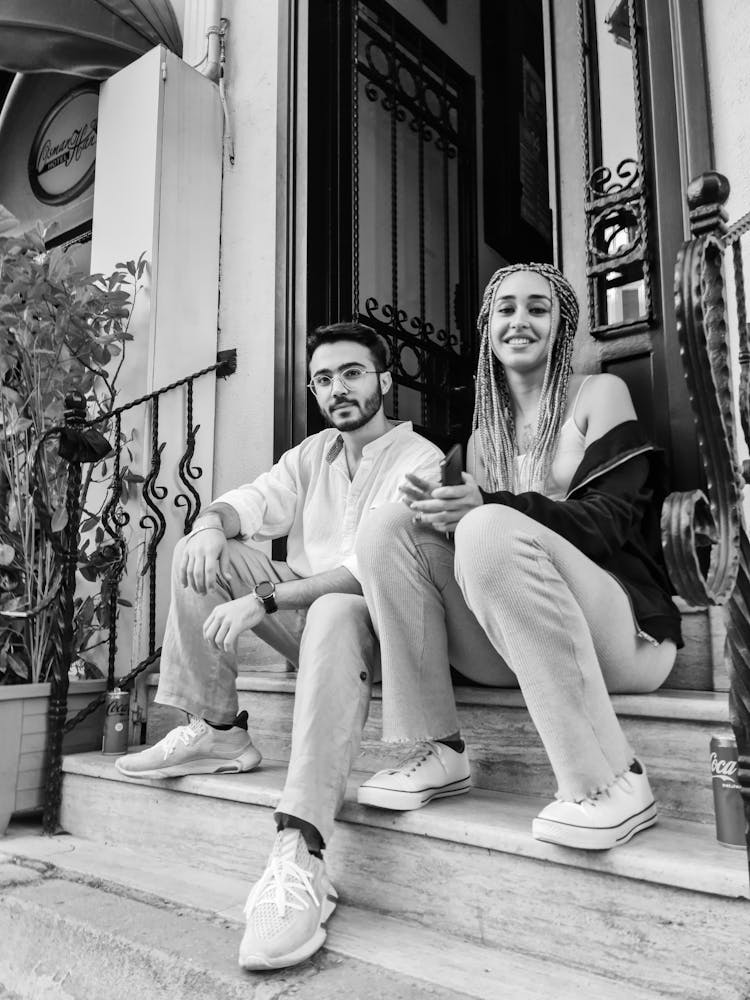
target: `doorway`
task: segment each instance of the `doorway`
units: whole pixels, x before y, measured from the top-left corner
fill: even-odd
[[[382,334],[389,347],[394,387],[386,402],[389,418],[412,421],[415,429],[442,447],[468,439],[473,409],[473,377],[477,350],[476,323],[480,290],[495,268],[518,259],[552,260],[553,246],[548,171],[542,0],[520,5],[464,0],[460,5],[427,3],[422,0],[310,0],[308,164],[308,327],[347,319],[366,323]],[[313,400],[307,399],[308,434],[323,426]]]

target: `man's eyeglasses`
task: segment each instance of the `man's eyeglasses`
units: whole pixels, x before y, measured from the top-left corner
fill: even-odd
[[[376,370],[369,370],[356,366],[352,366],[332,375],[324,374],[314,375],[307,386],[316,397],[325,395],[332,391],[334,382],[337,378],[345,390],[355,390],[365,375],[371,374],[379,374],[383,372]]]

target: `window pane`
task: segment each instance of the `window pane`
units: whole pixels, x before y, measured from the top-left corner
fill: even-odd
[[[600,114],[600,139],[601,147],[598,165],[608,167],[614,172],[621,161],[627,158],[637,159],[636,113],[633,86],[633,68],[626,0],[595,0],[596,41],[598,56],[599,96]]]

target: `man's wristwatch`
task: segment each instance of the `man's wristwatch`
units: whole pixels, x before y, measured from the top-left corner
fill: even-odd
[[[255,597],[263,606],[267,615],[276,612],[278,608],[275,597],[275,584],[270,581],[266,580],[258,583],[255,587],[253,592]]]

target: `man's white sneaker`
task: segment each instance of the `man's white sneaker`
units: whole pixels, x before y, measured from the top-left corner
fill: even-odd
[[[535,839],[575,848],[597,850],[609,849],[624,844],[636,834],[657,823],[657,809],[645,770],[637,759],[629,771],[618,777],[614,784],[597,796],[580,802],[555,801],[546,807],[532,822],[532,832]]]
[[[471,787],[470,767],[466,747],[460,752],[436,741],[427,741],[418,744],[414,750],[393,769],[386,769],[377,773],[359,787],[357,797],[360,804],[395,810],[411,810],[419,808],[437,798],[467,793]]]
[[[258,765],[263,757],[254,746],[246,728],[241,725],[235,726],[227,730],[218,730],[210,726],[198,717],[190,717],[189,724],[175,728],[155,745],[137,753],[118,758],[114,765],[123,774],[132,778],[163,778],[194,774],[238,772],[250,771]],[[243,712],[237,721],[245,721]]]
[[[246,930],[239,949],[239,965],[248,971],[293,966],[307,959],[321,947],[327,937],[324,925],[335,908],[338,897],[328,878],[323,860],[310,854],[299,829],[287,828],[278,833],[266,870],[249,894],[245,908]]]

